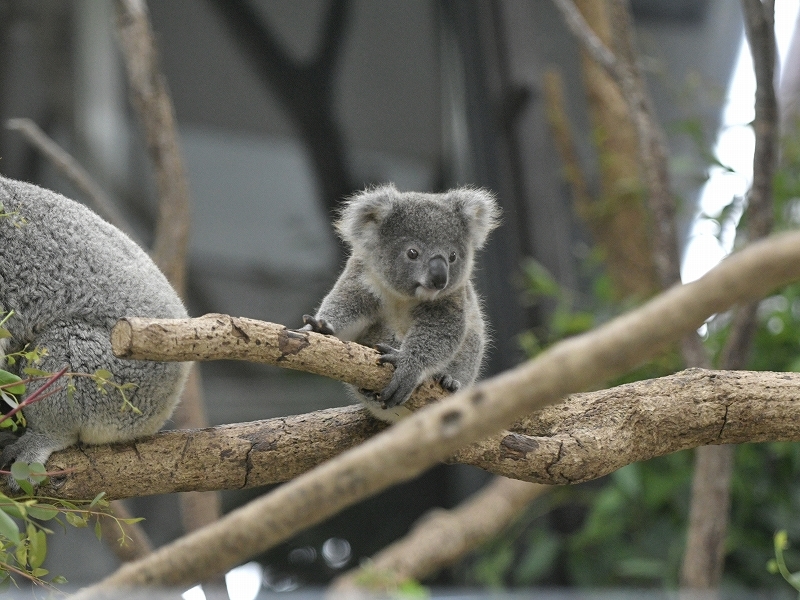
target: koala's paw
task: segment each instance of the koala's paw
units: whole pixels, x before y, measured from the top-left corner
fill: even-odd
[[[380,392],[379,397],[381,404],[384,409],[399,406],[406,402],[418,384],[418,374],[409,372],[409,370],[404,368],[402,362],[403,355],[401,351],[387,344],[377,344],[375,347],[381,354],[377,361],[382,364],[386,363],[394,365],[395,369],[392,378],[387,386]]]
[[[388,344],[379,343],[374,346],[376,350],[381,353],[381,356],[377,359],[379,364],[393,364],[396,368],[401,355],[401,351]]]
[[[448,374],[436,374],[433,378],[439,385],[447,391],[453,393],[457,391],[462,387],[460,381],[454,378]]]
[[[299,331],[311,331],[326,335],[334,335],[334,329],[328,324],[326,320],[321,318],[318,319],[311,315],[303,315],[303,321],[305,325]]]

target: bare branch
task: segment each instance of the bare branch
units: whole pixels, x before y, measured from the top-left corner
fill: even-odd
[[[761,239],[770,233],[773,223],[773,181],[777,158],[778,130],[779,124],[778,103],[774,85],[775,53],[774,16],[774,4],[772,0],[742,0],[746,33],[751,50],[757,83],[754,126],[756,140],[753,163],[753,183],[748,197],[747,232],[750,241]],[[681,582],[683,586],[695,589],[708,589],[717,587],[721,580],[723,570],[733,464],[733,447],[704,447],[696,452],[686,551],[682,567]],[[731,324],[728,338],[721,354],[720,365],[726,369],[744,369],[748,362],[757,325],[756,315],[758,302],[750,302],[738,307]]]
[[[615,36],[623,50],[618,57],[609,49],[591,29],[572,0],[554,0],[571,31],[586,50],[600,63],[619,86],[630,108],[630,112],[637,131],[653,227],[654,238],[653,243],[654,259],[662,287],[667,288],[680,280],[679,256],[674,218],[675,210],[668,170],[667,152],[663,134],[655,119],[651,102],[637,65],[633,59],[632,27],[626,0],[612,0],[610,4],[613,13],[611,20],[615,27]]]
[[[569,29],[594,59],[598,63],[618,82],[627,75],[621,72],[624,67],[619,64],[618,59],[596,34],[588,24],[579,10],[571,0],[552,0],[560,11]]]
[[[189,190],[179,146],[174,110],[165,80],[159,69],[156,49],[144,0],[117,0],[117,28],[127,69],[132,102],[143,126],[147,145],[156,173],[156,180],[159,193],[159,213],[153,250],[154,259],[175,289],[182,295],[185,287],[185,274],[190,218]]]
[[[144,0],[117,0],[117,27],[123,53],[125,58],[132,101],[144,129],[147,145],[156,174],[159,196],[159,213],[156,225],[153,259],[182,297],[185,293],[190,221],[190,201],[189,188],[181,154],[173,104],[163,75],[158,64],[157,50]],[[206,525],[217,519],[220,513],[220,499],[213,494],[202,495],[192,494],[181,496],[180,501],[184,527],[187,532]],[[182,428],[207,425],[199,373],[194,368],[175,416],[176,425]]]
[[[391,485],[408,480],[450,456],[466,444],[474,443],[512,424],[516,418],[553,403],[571,393],[624,372],[696,329],[709,315],[724,310],[733,303],[762,295],[800,277],[800,233],[791,231],[755,244],[732,256],[697,281],[668,290],[637,309],[587,333],[559,342],[532,360],[416,412],[370,440],[326,462],[260,498],[223,516],[218,522],[187,535],[139,560],[122,566],[118,571],[79,595],[84,598],[131,586],[187,584],[224,571],[352,504]],[[255,344],[251,337],[244,345]]]
[[[625,465],[700,445],[798,439],[798,407],[795,400],[800,394],[800,377],[794,374],[714,371],[695,369],[658,379],[632,383],[607,390],[571,395],[560,403],[517,421],[511,428],[456,451],[447,461],[472,465],[509,478],[556,485],[582,482],[601,477]],[[287,417],[194,430],[172,430],[132,443],[67,449],[53,455],[47,470],[70,469],[69,475],[54,480],[44,489],[50,495],[71,499],[89,498],[104,490],[110,499],[196,490],[201,491],[247,488],[285,482],[365,441],[386,428],[358,405]]]
[[[124,232],[141,246],[144,247],[125,219],[105,193],[102,188],[80,164],[80,163],[53,140],[33,121],[26,117],[7,120],[6,127],[11,130],[20,132],[30,144],[38,150],[84,195],[90,206],[94,210],[103,218]]]
[[[404,582],[421,580],[456,562],[463,556],[491,538],[514,521],[529,503],[547,491],[550,487],[504,478],[498,478],[465,502],[452,510],[435,509],[421,518],[408,535],[382,550],[360,568],[347,572],[333,581],[329,589],[335,593],[345,593],[357,588],[373,591],[395,590]]]

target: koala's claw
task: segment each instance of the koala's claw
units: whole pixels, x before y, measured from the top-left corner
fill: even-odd
[[[326,320],[322,318],[317,319],[316,317],[307,314],[303,316],[304,327],[300,329],[303,331],[311,331],[326,335],[334,335],[334,329],[328,324]]]
[[[434,380],[441,385],[441,387],[450,392],[453,393],[457,391],[462,387],[460,381],[454,378],[448,374],[440,374],[433,377]]]
[[[400,356],[400,350],[397,349],[387,344],[380,343],[375,345],[375,349],[379,351],[381,355],[378,359],[378,363],[383,364],[387,363],[396,366]]]

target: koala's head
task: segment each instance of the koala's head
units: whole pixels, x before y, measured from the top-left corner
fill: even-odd
[[[454,189],[442,194],[430,194],[398,191],[392,184],[367,190],[352,197],[345,205],[336,226],[342,238],[351,246],[353,255],[362,259],[375,277],[388,289],[401,296],[429,300],[462,287],[470,278],[475,251],[483,246],[490,231],[498,225],[499,209],[491,193],[484,190],[468,188]]]

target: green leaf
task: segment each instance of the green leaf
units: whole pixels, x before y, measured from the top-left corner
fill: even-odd
[[[5,510],[5,507],[0,512],[0,535],[1,535],[15,544],[19,544],[21,540],[21,535],[17,524]]]
[[[65,577],[61,575],[57,575],[52,578],[51,581],[52,584],[61,585],[68,583],[68,581]]]
[[[38,503],[27,508],[28,515],[32,518],[43,521],[47,521],[56,517],[59,513],[58,509],[51,505]]]
[[[113,374],[109,371],[105,369],[99,369],[94,372],[94,376],[99,379],[105,381],[113,379]]]
[[[126,524],[134,524],[145,520],[145,518],[143,517],[131,517],[133,518],[128,518],[118,519],[122,522]]]
[[[45,532],[41,530],[37,530],[33,525],[28,525],[29,551],[28,561],[33,570],[41,566],[46,558],[47,548],[47,541]]]
[[[49,573],[49,571],[45,569],[41,568],[36,568],[31,571],[32,575],[35,577],[39,578],[43,577]]]
[[[101,523],[99,517],[95,522],[94,529],[94,533],[98,541],[102,541],[102,528]]]
[[[17,461],[12,464],[10,471],[13,477],[18,480],[24,480],[29,476],[31,472],[30,468],[28,464],[22,461]]]
[[[38,485],[45,481],[47,478],[47,472],[45,467],[42,463],[38,462],[34,462],[29,465],[29,477],[32,482]]]
[[[68,523],[74,527],[79,528],[86,527],[88,523],[86,517],[78,513],[68,512],[65,516]]]
[[[32,367],[25,367],[23,370],[24,374],[28,375],[30,377],[48,377],[54,374],[43,370]]]
[[[0,339],[8,338],[12,337],[10,332],[5,328],[4,327],[0,327]]]
[[[13,394],[22,394],[25,390],[25,384],[20,382],[22,381],[20,377],[4,370],[0,370],[0,386],[9,386],[4,388],[4,390]]]
[[[104,491],[99,493],[93,498],[93,499],[89,505],[89,508],[92,508],[96,506],[98,502],[99,502],[105,497],[106,493]]]
[[[20,487],[24,493],[28,496],[34,496],[34,491],[32,483],[26,479],[22,480],[18,480],[17,482]]]
[[[8,500],[9,504],[4,504],[0,509],[6,512],[9,516],[21,519],[25,518],[27,514],[27,510],[25,506],[20,503],[13,500]]]

